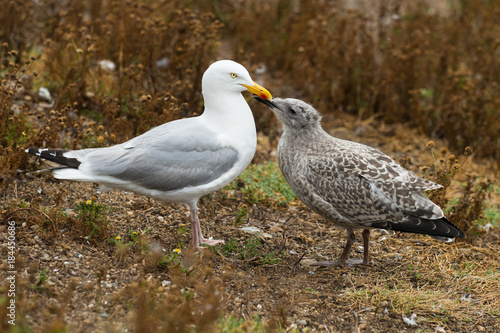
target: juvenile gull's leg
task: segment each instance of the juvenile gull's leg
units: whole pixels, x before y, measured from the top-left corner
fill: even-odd
[[[369,260],[369,246],[370,230],[368,229],[364,229],[362,233],[363,242],[364,250],[363,265],[370,265]]]
[[[337,266],[344,267],[347,265],[357,265],[361,264],[361,261],[356,259],[347,260],[347,257],[354,242],[355,238],[354,232],[350,229],[346,229],[347,231],[347,239],[346,244],[339,260],[335,262],[333,261],[325,261],[317,262],[310,265],[315,266],[330,267]]]

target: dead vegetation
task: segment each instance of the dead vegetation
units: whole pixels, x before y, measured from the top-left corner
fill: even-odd
[[[208,1],[179,3],[175,1],[48,1],[34,2],[8,1],[8,10],[1,11],[0,42],[0,157],[2,210],[1,240],[5,241],[7,221],[16,221],[17,321],[19,330],[54,332],[79,331],[191,332],[344,331],[499,331],[498,188],[486,177],[496,173],[479,165],[500,162],[499,111],[499,7],[495,2],[455,1],[443,13],[420,1],[402,6],[383,0],[369,8],[346,8],[341,1]],[[265,64],[273,95],[303,98],[317,106],[325,116],[325,127],[337,131],[338,136],[386,147],[406,167],[444,186],[429,197],[446,209],[448,218],[467,232],[468,239],[446,246],[422,236],[376,233],[372,250],[374,261],[372,267],[329,270],[309,267],[310,262],[339,254],[338,233],[299,203],[283,182],[272,157],[279,131],[270,115],[253,106],[261,133],[255,165],[221,193],[203,198],[201,214],[209,233],[227,240],[227,245],[194,254],[189,251],[189,227],[184,208],[116,191],[96,197],[91,185],[55,181],[50,175],[25,175],[39,168],[23,150],[31,146],[75,149],[120,143],[166,121],[197,114],[202,110],[200,87],[202,73],[214,59],[221,40],[232,47],[224,55],[244,63],[252,71]],[[250,236],[238,228],[252,225],[262,232]],[[2,282],[7,269],[5,245],[2,249]],[[2,331],[18,332],[4,321],[6,313],[2,312]],[[0,304],[9,298],[3,284],[0,288]],[[424,147],[428,135],[438,143]]]

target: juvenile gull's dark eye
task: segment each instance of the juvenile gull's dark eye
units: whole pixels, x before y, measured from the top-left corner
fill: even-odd
[[[293,114],[297,114],[297,110],[293,107],[290,107],[289,110],[289,112]]]

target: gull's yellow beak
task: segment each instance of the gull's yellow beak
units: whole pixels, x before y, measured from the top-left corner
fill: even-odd
[[[244,86],[250,92],[258,96],[263,99],[267,100],[271,100],[272,99],[272,95],[271,94],[268,90],[254,82],[253,81],[254,85],[252,86],[247,85],[243,84],[240,85]]]

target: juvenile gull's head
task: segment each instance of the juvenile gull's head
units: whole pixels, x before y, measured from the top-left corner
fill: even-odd
[[[321,115],[312,106],[301,100],[290,98],[284,99],[278,98],[274,98],[271,100],[267,100],[254,96],[255,99],[269,107],[277,116],[286,128],[291,129],[305,129],[319,127],[320,125]]]

